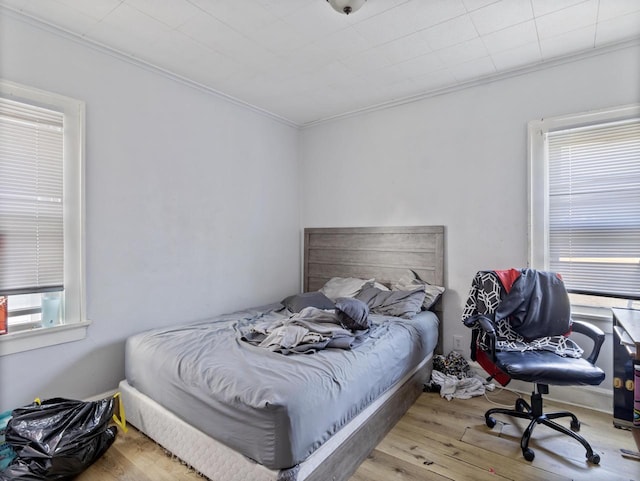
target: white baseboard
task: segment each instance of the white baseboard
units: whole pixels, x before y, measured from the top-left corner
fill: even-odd
[[[96,401],[111,397],[118,391],[117,389],[114,389],[107,391],[84,399],[84,401],[90,402],[91,401]]]

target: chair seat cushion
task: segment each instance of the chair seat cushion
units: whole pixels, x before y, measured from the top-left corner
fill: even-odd
[[[522,352],[500,351],[496,353],[498,367],[515,379],[536,383],[554,385],[598,385],[606,378],[603,370],[582,358],[563,357],[549,351],[528,351]]]

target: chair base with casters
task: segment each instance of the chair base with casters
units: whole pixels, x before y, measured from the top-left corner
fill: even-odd
[[[580,422],[576,416],[572,413],[567,411],[548,413],[543,413],[543,401],[542,394],[549,394],[548,386],[543,384],[536,384],[536,391],[532,392],[530,404],[522,398],[517,399],[515,405],[515,409],[495,408],[488,410],[485,414],[485,420],[486,424],[489,428],[493,428],[497,424],[493,414],[503,414],[514,417],[530,420],[529,424],[523,433],[520,444],[524,458],[528,461],[532,461],[535,457],[535,453],[529,446],[529,442],[533,433],[534,428],[539,424],[543,424],[557,431],[573,438],[582,444],[586,451],[586,457],[589,462],[593,464],[599,464],[600,460],[600,456],[594,452],[590,444],[581,436],[577,433],[580,429]],[[552,420],[569,416],[571,419],[570,425],[571,429],[568,429]]]

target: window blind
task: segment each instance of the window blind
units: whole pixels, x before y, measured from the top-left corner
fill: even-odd
[[[62,289],[64,276],[63,183],[63,114],[58,112],[0,97],[0,295],[6,295]]]
[[[549,269],[561,273],[568,288],[581,293],[626,298],[640,298],[640,118],[633,120],[547,133],[549,190]]]

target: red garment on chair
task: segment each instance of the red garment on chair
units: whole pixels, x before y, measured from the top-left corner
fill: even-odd
[[[477,349],[475,355],[477,363],[488,373],[490,377],[489,379],[495,379],[500,385],[505,386],[510,382],[511,378],[509,375],[497,367],[490,357],[488,356],[486,352],[481,349]]]
[[[510,292],[512,286],[515,281],[521,274],[521,270],[512,268],[507,270],[497,270],[493,271],[497,276],[502,284],[507,294]]]

